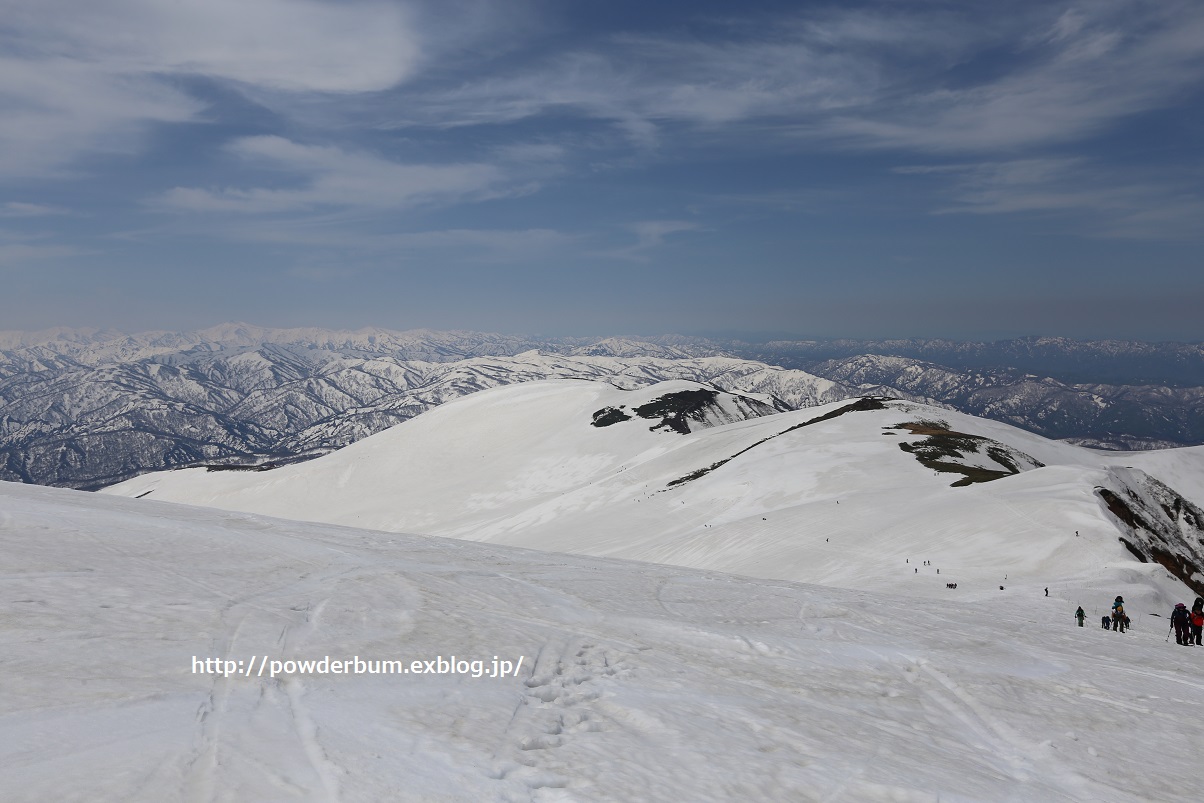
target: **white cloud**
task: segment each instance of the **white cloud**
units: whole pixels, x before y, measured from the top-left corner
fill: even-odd
[[[85,253],[78,249],[70,246],[30,244],[26,243],[0,243],[0,266],[10,267],[23,265],[32,261],[75,256]]]
[[[630,245],[600,252],[601,256],[639,261],[648,261],[650,252],[663,245],[670,235],[700,230],[701,226],[695,222],[678,220],[650,220],[633,223],[627,227],[635,236],[636,242]]]
[[[483,199],[517,191],[514,187],[507,187],[507,177],[499,167],[482,163],[443,164],[406,164],[394,162],[375,155],[328,146],[302,145],[278,136],[240,138],[230,145],[229,151],[254,165],[283,172],[299,182],[298,186],[287,188],[176,188],[159,197],[156,202],[176,209],[198,212],[268,213],[313,209],[318,207],[391,208],[420,204]]]
[[[1143,239],[1157,238],[1194,239],[1204,235],[1199,222],[1204,219],[1204,196],[1198,190],[1200,169],[1190,170],[1179,176],[1154,175],[1134,176],[1131,171],[1104,169],[1083,158],[1037,158],[990,162],[896,168],[895,173],[934,176],[948,183],[948,192],[955,202],[933,211],[939,214],[1061,214],[1078,233],[1096,237]]]
[[[58,207],[24,202],[8,202],[0,207],[0,217],[15,218],[28,218],[67,214],[67,210]]]
[[[643,38],[628,38],[612,43],[606,52],[579,51],[557,55],[537,67],[467,83],[454,89],[431,92],[408,103],[395,125],[423,124],[448,127],[506,123],[545,114],[571,112],[614,123],[633,143],[648,146],[658,143],[658,125],[679,121],[700,126],[720,126],[757,117],[789,116],[804,108],[837,108],[853,102],[864,94],[863,84],[876,80],[858,60],[838,54],[822,56],[800,42],[705,43]]]
[[[202,75],[291,91],[358,92],[386,89],[402,80],[412,68],[419,49],[399,5],[381,2],[322,2],[315,0],[41,0],[37,3],[5,2],[3,6],[12,9],[9,24],[18,31],[22,51],[97,65],[113,74],[148,75],[167,73]]]
[[[1178,0],[1154,4],[1121,0],[1067,7],[918,4],[803,14],[791,19],[762,20],[760,26],[734,24],[707,37],[628,36],[561,53],[407,99],[396,123],[450,126],[508,123],[530,117],[572,114],[611,122],[639,146],[660,144],[667,124],[716,129],[753,122],[764,128],[793,129],[798,135],[839,148],[893,148],[924,151],[1005,151],[1073,141],[1095,134],[1125,117],[1175,104],[1186,92],[1204,85],[1204,5]]]
[[[34,63],[0,57],[0,169],[0,176],[40,176],[63,173],[66,165],[86,151],[128,152],[137,147],[141,130],[148,123],[180,122],[193,118],[202,108],[198,102],[148,76],[115,75],[77,61],[55,58]]]
[[[1156,6],[1128,3],[1112,3],[1070,10],[1053,21],[1048,35],[1018,54],[1004,73],[965,87],[932,87],[899,97],[882,100],[820,122],[817,130],[827,136],[840,137],[846,145],[938,151],[1006,151],[1074,141],[1096,134],[1125,117],[1175,104],[1183,94],[1204,84],[1204,8],[1197,4],[1167,3]]]
[[[82,154],[94,151],[133,152],[141,146],[140,136],[150,124],[196,120],[204,105],[165,79],[174,75],[200,75],[273,91],[342,93],[375,91],[393,86],[410,74],[418,54],[415,35],[398,5],[375,2],[320,2],[313,0],[49,0],[0,0],[0,133],[0,176],[42,176],[62,171]]]
[[[45,242],[47,236],[20,231],[0,229],[0,267],[11,268],[20,268],[32,262],[79,255],[85,252],[73,246]]]

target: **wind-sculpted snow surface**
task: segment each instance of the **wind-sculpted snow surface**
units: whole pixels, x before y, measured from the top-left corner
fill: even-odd
[[[0,482],[0,543],[6,612],[0,644],[0,785],[5,801],[332,800],[352,801],[887,800],[1196,801],[1204,794],[1198,746],[1204,742],[1204,686],[1197,653],[1164,643],[1163,623],[1134,599],[1129,606],[1135,628],[1123,635],[1073,624],[1078,604],[1097,620],[1117,589],[1108,577],[1052,589],[1049,598],[1010,586],[987,602],[898,596],[298,522]],[[523,662],[517,676],[472,678],[463,674],[278,674],[196,672],[194,660],[428,659],[455,655]]]
[[[558,380],[495,388],[457,400],[322,458],[261,473],[215,473],[192,469],[146,475],[104,490],[108,493],[400,532],[415,532],[558,551],[623,558],[910,595],[943,592],[946,583],[958,583],[957,599],[997,597],[1000,584],[1036,595],[1046,586],[1069,588],[1106,579],[1121,593],[1162,604],[1185,590],[1156,563],[1143,563],[1119,540],[1129,535],[1096,492],[1121,461],[1161,477],[1182,496],[1204,485],[1204,452],[1115,454],[1066,445],[995,422],[910,402],[866,398],[751,418],[681,433],[634,414],[647,405],[659,410],[663,399],[700,399],[714,392],[694,383],[672,382],[625,391],[601,382]]]

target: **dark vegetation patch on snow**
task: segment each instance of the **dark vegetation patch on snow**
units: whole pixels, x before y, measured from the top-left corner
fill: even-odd
[[[924,466],[938,472],[961,474],[962,478],[952,483],[952,487],[962,487],[979,482],[987,482],[1020,473],[1024,468],[1042,467],[1042,463],[1027,455],[992,439],[951,430],[945,421],[917,421],[900,424],[889,429],[906,429],[914,435],[926,436],[924,440],[916,443],[900,442],[899,448],[913,455]],[[984,454],[1001,468],[995,469],[961,463],[970,454]]]
[[[865,397],[828,413],[790,427],[778,433],[769,436],[747,447],[724,459],[671,481],[666,485],[666,489],[681,485],[704,476],[742,454],[772,439],[810,425],[835,418],[850,412],[886,409],[886,402],[891,399],[879,397]]]
[[[680,391],[664,395],[633,409],[634,414],[646,419],[661,419],[660,423],[650,428],[654,430],[661,429],[670,429],[681,434],[687,434],[691,431],[687,419],[702,421],[704,412],[715,405],[719,391],[704,389]]]
[[[790,408],[777,398],[772,405],[759,399],[734,393],[723,392],[723,398],[719,398],[722,391],[712,388],[699,388],[673,392],[659,396],[626,412],[626,404],[616,407],[605,407],[593,413],[592,426],[605,427],[636,417],[659,422],[648,428],[652,431],[662,430],[688,434],[694,430],[777,413]]]
[[[224,472],[228,471],[241,472],[259,472],[272,470],[287,465],[305,462],[323,456],[327,452],[313,452],[299,455],[286,455],[270,461],[250,463],[208,463],[197,465],[182,466],[181,468],[205,468],[207,472]]]
[[[277,463],[266,463],[250,465],[230,464],[211,464],[203,466],[207,472],[238,471],[246,471],[256,472],[272,470],[277,467]]]
[[[607,406],[593,413],[592,418],[592,426],[599,427],[606,427],[626,420],[630,420],[633,417],[622,410],[625,405],[620,405],[619,408]]]

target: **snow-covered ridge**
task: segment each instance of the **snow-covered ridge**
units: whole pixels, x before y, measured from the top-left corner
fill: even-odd
[[[913,594],[941,593],[946,583],[957,582],[960,598],[992,597],[1002,582],[1040,589],[1053,582],[1076,584],[1104,576],[1139,597],[1164,599],[1182,586],[1153,563],[1143,564],[1119,539],[1130,537],[1095,490],[1116,473],[1116,456],[1059,443],[998,423],[916,403],[884,400],[844,401],[683,431],[631,412],[700,385],[680,382],[623,390],[606,383],[558,380],[495,388],[458,399],[317,460],[253,474],[214,473],[194,469],[145,475],[105,490],[109,493],[399,532],[416,532],[566,552],[628,558],[766,577]],[[1181,497],[1204,485],[1204,454],[1180,449],[1173,478]],[[1123,455],[1126,465],[1141,467],[1144,454]],[[935,561],[922,575],[911,560]]]
[[[92,489],[148,470],[219,461],[251,463],[311,456],[352,442],[465,393],[512,382],[554,378],[604,379],[627,386],[678,378],[710,383],[733,392],[771,396],[797,408],[866,395],[884,395],[947,406],[1081,444],[1114,449],[1160,448],[1204,442],[1204,388],[1185,386],[1204,364],[1204,350],[1176,344],[1088,344],[1054,340],[991,345],[929,341],[785,342],[766,346],[684,337],[545,338],[470,332],[396,331],[374,328],[346,331],[311,328],[277,329],[234,323],[195,332],[151,332],[129,335],[111,331],[58,329],[40,333],[0,332],[0,479]],[[1181,365],[1182,381],[1144,386],[1070,383],[1007,366],[1004,358],[1071,365],[1093,360],[1105,374],[1113,356],[1131,372],[1151,364],[1160,377]],[[872,351],[830,360],[854,347]]]
[[[434,361],[324,349],[318,342],[181,352],[97,367],[77,364],[62,357],[49,367],[0,372],[0,478],[88,487],[114,482],[151,469],[216,461],[255,462],[326,452],[387,428],[442,403],[485,388],[548,378],[602,379],[626,387],[638,387],[669,379],[687,379],[762,398],[775,397],[794,408],[847,397],[851,391],[838,384],[802,372],[726,357],[625,357],[555,354],[525,348],[513,354],[459,358],[430,354],[439,343],[425,341],[422,351]],[[490,344],[463,343],[455,348],[484,348]]]

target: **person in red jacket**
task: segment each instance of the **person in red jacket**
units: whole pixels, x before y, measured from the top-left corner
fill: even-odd
[[[1190,640],[1194,641],[1194,645],[1202,645],[1202,631],[1204,631],[1204,598],[1196,597],[1190,616],[1191,634]]]

